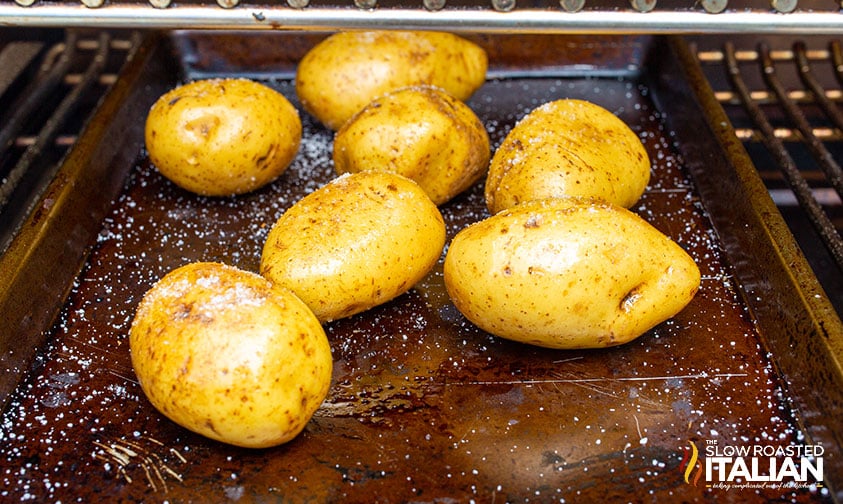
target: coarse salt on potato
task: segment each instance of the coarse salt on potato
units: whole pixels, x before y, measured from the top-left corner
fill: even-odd
[[[332,378],[332,358],[330,345],[321,324],[303,302],[287,289],[274,285],[260,275],[220,263],[199,262],[184,265],[169,272],[151,287],[141,300],[131,326],[129,338],[132,365],[144,393],[155,408],[179,425],[214,440],[247,448],[264,448],[288,442],[299,434],[326,397]]]

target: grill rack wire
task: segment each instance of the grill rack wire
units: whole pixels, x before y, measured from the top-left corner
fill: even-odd
[[[758,171],[838,313],[843,313],[843,189],[843,116],[839,107],[843,99],[843,44],[836,38],[823,37],[812,39],[810,48],[803,37],[777,41],[775,47],[767,40],[757,41],[750,37],[733,42],[729,40],[711,50],[693,48],[715,94],[725,110]]]
[[[370,29],[388,26],[409,29],[433,29],[457,32],[556,33],[604,34],[611,33],[787,33],[792,34],[843,33],[843,17],[840,0],[273,0],[60,0],[55,2],[42,0],[0,0],[0,23],[6,26],[51,27],[88,27],[177,29],[182,28],[256,30],[296,29],[301,30]]]
[[[68,29],[62,36],[52,32],[31,32],[0,47],[0,100],[0,255],[6,250],[26,217],[33,211],[44,191],[58,170],[63,157],[74,143],[98,104],[116,78],[132,49],[141,42],[140,31],[119,35],[107,31],[91,34]]]

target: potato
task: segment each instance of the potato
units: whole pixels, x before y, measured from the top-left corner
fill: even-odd
[[[398,174],[368,171],[341,176],[301,199],[281,215],[268,234],[262,253],[260,271],[266,278],[295,292],[323,322],[350,316],[386,302],[409,290],[431,270],[441,255],[445,240],[445,225],[437,207],[416,183]]]
[[[306,305],[288,290],[274,285],[259,275],[222,264],[202,262],[187,264],[168,273],[144,295],[131,326],[129,339],[132,364],[142,389],[154,407],[179,425],[214,440],[249,448],[264,448],[284,443],[297,436],[326,397],[332,378],[332,357],[329,342],[320,323]]]
[[[273,181],[285,171],[296,155],[301,141],[302,125],[297,110],[282,94],[260,83],[244,79],[211,79],[191,82],[165,93],[151,107],[145,123],[145,141],[150,160],[162,175],[186,190],[205,196],[226,196],[246,193],[257,189]]]
[[[329,128],[336,131],[354,114],[375,98],[390,91],[411,85],[428,84],[443,88],[458,99],[466,101],[485,81],[488,59],[484,49],[470,41],[450,33],[418,31],[347,31],[331,35],[312,48],[300,61],[296,73],[296,91],[304,109]]]
[[[533,110],[515,125],[495,152],[490,165],[485,188],[486,203],[491,213],[495,213],[525,201],[550,197],[577,197],[598,198],[626,208],[631,207],[642,195],[650,179],[650,162],[647,152],[639,138],[620,118],[598,105],[582,100],[562,99],[547,103]]]
[[[420,185],[437,205],[443,204],[475,183],[486,173],[490,157],[489,137],[481,121],[468,106],[440,89],[429,86],[413,86],[395,91],[377,98],[349,120],[337,133],[334,140],[333,157],[336,172],[340,174],[371,169],[395,172],[410,178]]]
[[[694,261],[683,249],[637,215],[619,206],[593,200],[549,198],[522,203],[461,230],[451,242],[444,263],[444,279],[447,291],[459,311],[470,321],[485,331],[503,338],[555,349],[600,348],[629,342],[682,310],[693,298],[700,284],[700,272]]]

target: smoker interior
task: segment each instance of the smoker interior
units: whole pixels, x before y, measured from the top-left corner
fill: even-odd
[[[843,155],[843,118],[839,110],[843,65],[840,39],[826,36],[771,37],[746,36],[730,37],[726,43],[709,37],[692,38],[693,49],[698,55],[701,67],[717,98],[724,108],[765,184],[838,313],[843,312],[843,225],[843,171],[840,166]]]
[[[325,325],[336,360],[332,387],[325,403],[298,439],[268,450],[244,450],[208,441],[169,422],[145,401],[130,366],[126,333],[139,300],[156,279],[189,260],[216,260],[255,271],[268,226],[291,204],[332,177],[330,133],[305,114],[303,148],[288,171],[267,189],[235,198],[201,198],[175,188],[148,164],[141,137],[145,111],[157,96],[185,79],[236,74],[258,79],[281,91],[298,106],[291,80],[297,59],[323,35],[174,32],[164,36],[121,34],[106,47],[132,47],[129,64],[111,86],[73,148],[65,154],[56,178],[41,186],[29,218],[10,233],[0,269],[16,263],[33,278],[45,277],[36,288],[21,279],[2,299],[4,311],[23,323],[3,326],[6,401],[1,430],[4,449],[0,465],[4,498],[62,501],[107,494],[121,500],[252,500],[382,502],[598,500],[706,500],[822,502],[836,499],[841,483],[841,377],[834,346],[840,339],[839,321],[779,220],[765,189],[728,123],[690,52],[680,39],[648,36],[471,36],[490,50],[490,80],[470,101],[496,146],[518,118],[541,103],[561,97],[585,98],[612,110],[638,133],[653,159],[653,180],[634,210],[687,249],[701,267],[704,283],[685,311],[629,344],[601,351],[550,351],[496,339],[474,328],[455,311],[442,286],[441,264],[409,293],[369,312]],[[688,443],[824,444],[826,484],[787,492],[720,493],[683,481],[680,466]],[[466,225],[486,216],[480,183],[442,208],[450,237]]]

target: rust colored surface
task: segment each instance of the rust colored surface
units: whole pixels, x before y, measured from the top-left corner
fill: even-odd
[[[540,103],[563,97],[588,99],[613,111],[638,133],[654,162],[652,183],[634,210],[687,249],[703,270],[702,290],[683,312],[627,345],[604,350],[554,351],[499,340],[476,329],[457,313],[444,290],[440,265],[410,292],[374,310],[326,325],[336,363],[329,397],[301,435],[286,445],[264,450],[239,449],[206,440],[173,424],[149,406],[135,379],[129,360],[128,330],[139,299],[153,283],[171,269],[193,260],[219,261],[257,272],[263,240],[275,219],[294,202],[333,177],[330,154],[332,135],[304,114],[304,140],[297,159],[279,180],[259,192],[234,198],[203,198],[181,191],[158,174],[140,151],[123,193],[104,222],[85,270],[80,274],[32,374],[20,386],[3,417],[0,491],[4,499],[71,502],[108,498],[124,502],[592,502],[708,501],[759,502],[782,498],[804,502],[824,500],[811,489],[720,490],[685,482],[681,465],[687,446],[799,443],[800,433],[783,396],[782,385],[762,348],[754,322],[743,303],[717,235],[667,131],[647,88],[637,76],[505,77],[491,80],[468,102],[487,126],[494,147],[518,119]],[[481,183],[442,207],[450,238],[464,226],[486,216]],[[267,79],[268,83],[296,101],[290,80]],[[556,57],[564,63],[578,63],[586,50],[569,57],[561,50]],[[211,61],[213,40],[202,39],[203,55]],[[633,55],[642,47],[636,38],[625,48]]]

